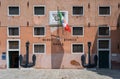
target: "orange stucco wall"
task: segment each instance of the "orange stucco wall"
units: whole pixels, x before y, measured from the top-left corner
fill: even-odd
[[[30,57],[33,53],[33,44],[36,43],[45,43],[46,45],[46,53],[44,54],[36,54],[37,58],[35,68],[82,68],[81,63],[81,59],[80,59],[82,54],[72,54],[71,49],[71,44],[74,43],[83,43],[84,45],[84,53],[88,53],[88,49],[87,42],[90,40],[92,44],[91,49],[91,53],[96,54],[97,54],[97,39],[100,38],[105,38],[103,37],[98,37],[97,32],[98,34],[98,26],[101,25],[106,24],[110,26],[110,37],[106,37],[111,39],[111,53],[118,54],[118,56],[110,60],[112,61],[113,60],[118,62],[120,55],[119,56],[120,51],[120,47],[119,49],[118,46],[120,43],[120,36],[119,38],[120,30],[116,28],[117,23],[117,19],[120,13],[120,9],[118,7],[119,0],[71,0],[29,0],[29,7],[27,4],[28,0],[0,0],[1,3],[0,8],[0,68],[6,68],[7,66],[7,59],[3,61],[1,57],[2,53],[2,52],[6,52],[7,55],[7,40],[10,39],[20,39],[20,54],[24,55],[26,51],[25,45],[26,41],[30,41],[30,47],[29,52],[30,50]],[[73,37],[71,33],[64,31],[63,33],[63,28],[61,28],[61,27],[53,32],[51,32],[51,28],[49,25],[49,11],[57,11],[57,7],[59,7],[59,9],[64,11],[68,11],[68,23],[71,27],[71,30],[73,26],[83,26],[84,28],[84,33],[83,37],[78,37],[74,36]],[[111,7],[111,14],[112,15],[103,17],[98,15],[98,9],[99,5],[107,5]],[[8,37],[7,32],[7,28],[10,26],[19,26],[20,28],[20,37]],[[33,34],[33,27],[35,26],[45,26],[46,32],[46,33],[45,37],[34,37]],[[7,7],[10,5],[19,5],[20,7],[20,15],[18,16],[8,16],[8,11]],[[36,5],[45,5],[45,15],[43,16],[34,16],[33,13],[33,6]],[[72,16],[72,6],[79,6],[79,5],[84,7],[84,16]],[[60,41],[43,41],[43,39],[56,39],[50,35],[58,35],[62,38],[70,39],[77,39],[74,41],[65,41],[62,39]],[[56,43],[63,43],[63,46],[58,45],[58,46],[53,45],[54,42]],[[90,3],[90,8],[88,8],[88,3]],[[88,23],[90,23],[90,27],[88,27]],[[29,26],[28,27],[27,22],[29,22]]]

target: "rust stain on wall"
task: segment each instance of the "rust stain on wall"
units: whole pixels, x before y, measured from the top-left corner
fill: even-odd
[[[73,59],[70,63],[75,66],[80,66],[80,63],[78,61],[74,60]]]

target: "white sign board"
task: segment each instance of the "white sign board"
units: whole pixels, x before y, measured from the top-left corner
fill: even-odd
[[[52,25],[56,25],[60,23],[58,13],[58,11],[50,11],[49,14],[49,24]],[[59,11],[63,13],[62,14],[67,23],[68,23],[68,11]]]

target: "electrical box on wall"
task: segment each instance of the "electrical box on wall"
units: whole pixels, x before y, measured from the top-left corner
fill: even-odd
[[[2,60],[6,60],[6,52],[3,52],[2,55]]]

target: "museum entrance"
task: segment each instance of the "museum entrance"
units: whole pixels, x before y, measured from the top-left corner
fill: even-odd
[[[104,39],[98,39],[98,59],[99,57],[98,63],[98,67],[101,68],[111,68],[111,58],[110,60],[111,52],[110,54],[111,43],[110,39],[106,39],[108,38]]]
[[[8,39],[7,42],[7,68],[19,68],[19,60],[20,46],[20,40],[18,39]]]
[[[19,68],[19,51],[9,51],[9,68]]]

